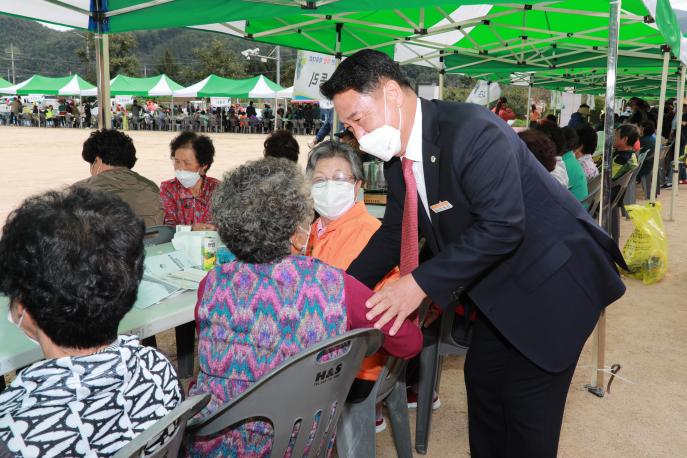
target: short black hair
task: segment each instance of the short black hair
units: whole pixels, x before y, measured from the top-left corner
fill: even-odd
[[[558,125],[558,121],[556,116],[552,114],[548,114],[545,118],[545,121],[552,124],[557,126]]]
[[[546,135],[554,144],[556,148],[556,156],[562,156],[565,152],[565,138],[561,128],[554,124],[547,122],[534,126],[534,129],[539,131]]]
[[[131,169],[137,161],[135,148],[132,139],[127,135],[119,130],[109,129],[103,129],[92,132],[87,140],[83,143],[82,154],[82,158],[87,162],[91,164],[96,160],[99,156],[104,164],[112,166],[122,166]]]
[[[518,135],[541,164],[550,172],[554,170],[556,165],[556,145],[543,132],[533,129],[528,129],[518,133]]]
[[[386,54],[376,50],[366,49],[357,52],[340,63],[330,78],[322,85],[320,89],[323,96],[331,100],[336,95],[350,89],[360,93],[369,94],[378,88],[382,78],[387,78],[396,82],[402,87],[413,88],[398,64]]]
[[[201,166],[207,166],[206,172],[214,161],[215,149],[211,139],[205,135],[200,135],[194,132],[187,131],[180,134],[173,139],[170,144],[170,157],[174,159],[176,150],[186,147],[190,147],[194,151],[196,159]]]
[[[579,108],[590,108],[590,106],[588,104],[584,103],[580,105]]]
[[[596,151],[598,140],[598,136],[596,131],[590,125],[584,125],[577,128],[577,133],[579,140],[579,145],[577,146],[582,146],[582,150],[583,154],[587,154],[592,155]]]
[[[579,146],[579,138],[574,127],[567,126],[561,129],[564,136],[565,142],[564,148],[564,152],[573,151]]]
[[[627,145],[632,146],[637,142],[639,138],[639,134],[638,130],[634,125],[630,124],[622,124],[616,131],[620,139],[627,138]]]
[[[656,128],[655,123],[651,120],[644,120],[639,126],[642,130],[644,134],[644,136],[649,136],[655,134],[656,130]]]
[[[12,299],[21,302],[43,332],[59,347],[84,349],[109,344],[116,339],[119,322],[134,304],[143,271],[144,250],[143,245],[144,223],[125,202],[113,195],[76,187],[59,192],[51,191],[28,198],[8,216],[0,240],[0,290]]]
[[[264,157],[270,157],[283,158],[288,159],[294,162],[298,162],[299,152],[299,144],[293,136],[291,132],[282,128],[270,134],[264,142]]]

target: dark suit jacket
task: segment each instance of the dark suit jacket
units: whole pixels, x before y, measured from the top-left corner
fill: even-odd
[[[471,300],[511,343],[535,364],[548,371],[562,371],[575,361],[604,307],[621,297],[625,290],[614,263],[626,266],[617,246],[587,213],[571,193],[554,180],[507,124],[486,109],[476,105],[422,100],[423,142],[423,167],[429,206],[446,200],[454,207],[439,213],[431,212],[431,222],[418,198],[420,231],[434,256],[420,265],[412,274],[427,296],[447,310],[459,300]],[[372,288],[399,261],[402,217],[405,187],[399,158],[384,164],[389,193],[383,224],[360,255],[349,267],[348,272]]]

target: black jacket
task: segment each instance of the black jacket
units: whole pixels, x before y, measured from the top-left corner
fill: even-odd
[[[411,274],[431,299],[446,310],[461,300],[471,300],[513,345],[534,363],[548,371],[562,371],[576,360],[602,309],[623,295],[625,289],[614,263],[625,265],[617,246],[587,213],[578,201],[545,170],[511,128],[478,105],[422,100],[423,137],[423,167],[429,206],[445,200],[453,206],[450,210],[431,214],[431,223],[422,205],[418,205],[420,231],[433,255]],[[389,193],[383,224],[360,255],[349,267],[348,272],[369,286],[373,286],[399,262],[402,217],[405,187],[399,158],[384,164]]]

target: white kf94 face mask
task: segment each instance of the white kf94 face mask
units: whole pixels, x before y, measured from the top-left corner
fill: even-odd
[[[399,107],[399,128],[388,125],[388,118],[386,98],[386,91],[384,87],[384,101],[385,123],[384,125],[370,132],[358,139],[359,145],[361,150],[374,156],[385,162],[390,160],[400,152],[402,144],[401,139],[402,114]]]
[[[181,184],[186,188],[191,188],[196,185],[196,184],[200,179],[200,175],[198,172],[194,172],[183,170],[176,170],[175,175]]]
[[[341,181],[327,180],[324,184],[313,186],[311,192],[314,202],[314,207],[319,214],[329,219],[335,219],[341,216],[353,206],[355,202],[355,184],[345,181]]]

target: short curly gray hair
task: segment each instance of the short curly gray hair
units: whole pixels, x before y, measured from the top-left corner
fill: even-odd
[[[230,251],[242,262],[255,263],[267,263],[276,261],[292,253],[290,238],[300,224],[308,225],[313,216],[313,206],[310,189],[301,171],[295,163],[286,159],[268,157],[263,159],[249,162],[224,174],[222,181],[213,194],[212,203],[213,219],[217,226],[220,238]]]
[[[306,169],[306,173],[309,177],[313,174],[317,163],[320,159],[325,158],[339,157],[348,161],[351,167],[352,174],[356,181],[365,180],[362,163],[360,158],[354,149],[346,143],[342,142],[325,141],[319,144],[310,152]]]

